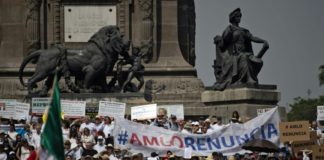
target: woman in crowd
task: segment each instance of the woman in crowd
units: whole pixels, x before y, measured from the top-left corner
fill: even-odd
[[[234,111],[232,114],[231,123],[242,123],[239,115],[238,111]]]
[[[21,160],[27,160],[27,159],[30,155],[30,150],[28,142],[26,139],[22,139],[21,144],[20,144],[16,153],[16,156]]]
[[[87,127],[83,129],[83,132],[81,136],[81,140],[83,144],[84,149],[86,146],[86,142],[90,142],[94,144],[95,143],[95,139],[93,135],[91,133],[90,135],[90,131]]]

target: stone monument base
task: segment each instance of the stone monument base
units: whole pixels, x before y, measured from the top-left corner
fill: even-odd
[[[202,94],[201,100],[205,105],[201,111],[209,111],[209,115],[218,117],[222,117],[224,123],[228,123],[231,118],[233,111],[237,111],[240,115],[242,121],[247,121],[257,116],[257,109],[271,108],[276,107],[278,102],[280,99],[280,93],[275,85],[260,85],[256,86],[244,85],[240,85],[242,86],[237,86],[226,89],[223,91],[205,90]],[[287,119],[284,107],[279,107],[280,118],[284,121]]]

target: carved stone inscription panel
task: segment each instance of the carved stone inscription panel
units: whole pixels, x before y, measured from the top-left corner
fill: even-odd
[[[64,42],[87,42],[92,35],[96,32],[102,27],[108,25],[117,25],[117,14],[116,10],[117,10],[116,6],[112,5],[88,6],[80,5],[64,5]]]

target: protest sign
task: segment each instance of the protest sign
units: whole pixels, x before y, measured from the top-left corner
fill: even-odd
[[[131,117],[132,121],[133,119],[142,120],[156,118],[157,114],[157,105],[155,104],[147,104],[149,105],[144,105],[131,107]]]
[[[116,118],[113,134],[115,142],[114,144],[122,149],[130,149],[129,151],[133,153],[140,152],[149,157],[151,152],[156,152],[160,155],[165,154],[166,150],[170,150],[175,154],[179,156],[184,156],[185,148],[191,148],[193,154],[200,156],[207,156],[213,152],[220,152],[226,155],[232,155],[236,153],[244,154],[247,151],[240,148],[244,143],[253,139],[263,139],[268,140],[278,145],[279,145],[279,125],[280,119],[277,107],[268,112],[249,121],[243,124],[233,123],[223,127],[225,129],[214,130],[207,134],[193,134],[171,131],[160,127],[144,125],[120,118]]]
[[[32,98],[32,114],[35,115],[41,115],[43,114],[45,109],[49,106],[51,102],[51,98]]]
[[[125,112],[126,104],[124,103],[113,102],[107,101],[100,101],[99,104],[99,108],[98,115],[101,116],[103,116],[118,117],[123,118],[125,114]]]
[[[18,120],[22,119],[26,119],[26,121],[29,116],[30,108],[30,104],[24,103],[16,102],[15,110],[15,114],[14,119]]]
[[[309,129],[310,125],[308,121],[296,121],[294,122],[282,122],[279,124],[280,136],[280,140],[282,143],[292,141],[309,141],[310,139],[310,133]]]
[[[317,106],[317,120],[324,120],[324,106]]]
[[[95,118],[98,114],[98,107],[96,106],[86,106],[86,111],[85,112],[87,113],[84,113],[92,119]]]
[[[264,108],[262,109],[257,109],[257,116],[261,116],[259,115],[263,114],[268,111],[272,109],[273,108]]]
[[[62,111],[64,115],[64,117],[71,118],[79,118],[83,116],[85,116],[86,101],[75,101],[65,100],[61,100],[61,105]]]
[[[324,146],[323,144],[321,145],[314,145],[312,149],[313,153],[312,151],[312,160],[324,160]]]
[[[0,111],[2,112],[2,118],[11,119],[9,118],[14,118],[15,114],[16,99],[15,101],[15,99],[0,99],[0,103],[5,103],[5,107],[4,110]]]
[[[292,150],[295,154],[296,153],[302,150],[311,150],[313,146],[313,145],[317,145],[317,135],[316,131],[311,131],[310,134],[310,140],[308,141],[293,141],[291,144]]]
[[[167,110],[167,116],[170,117],[171,117],[171,114],[176,116],[178,120],[183,120],[184,118],[184,111],[183,104],[176,104],[172,105],[160,105],[159,104],[158,109],[163,108]]]

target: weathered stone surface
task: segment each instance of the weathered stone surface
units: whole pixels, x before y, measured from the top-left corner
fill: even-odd
[[[275,107],[280,99],[280,91],[276,90],[274,86],[261,85],[259,88],[255,87],[242,87],[225,89],[224,91],[217,91],[207,90],[202,93],[202,98],[201,100],[205,107],[201,107],[200,113],[197,114],[206,114],[215,116],[223,118],[223,122],[227,123],[230,119],[233,111],[238,111],[242,119],[242,121],[246,121],[253,118],[257,116],[257,109],[271,108]],[[287,119],[286,115],[285,108],[279,106],[280,115],[283,121]],[[259,89],[263,87],[265,89]]]
[[[235,88],[231,89],[227,89],[223,91],[204,91],[202,94],[202,102],[207,103],[212,103],[225,104],[237,102],[252,102],[257,103],[276,104],[280,99],[280,92],[276,90],[265,89],[249,88]]]

